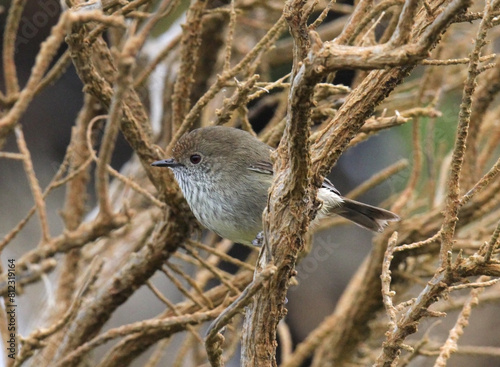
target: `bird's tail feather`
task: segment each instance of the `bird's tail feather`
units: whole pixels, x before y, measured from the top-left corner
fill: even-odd
[[[381,232],[390,221],[396,221],[400,220],[399,216],[387,210],[352,200],[343,198],[343,203],[335,208],[332,208],[332,212],[341,216],[351,221],[364,228],[377,232]]]

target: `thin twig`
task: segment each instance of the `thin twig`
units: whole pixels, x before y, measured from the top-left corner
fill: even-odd
[[[250,285],[245,288],[245,289],[231,305],[225,309],[209,327],[207,333],[205,344],[210,361],[213,366],[221,366],[222,364],[221,358],[222,354],[221,345],[223,341],[223,338],[219,331],[228,324],[235,315],[242,312],[245,306],[251,302],[252,298],[259,290],[264,282],[268,280],[276,271],[276,267],[272,265],[269,265],[260,272]]]
[[[47,217],[46,204],[44,200],[42,191],[40,187],[34,171],[33,164],[30,153],[25,142],[24,135],[21,128],[17,128],[15,129],[17,140],[17,144],[20,152],[24,157],[23,162],[25,171],[27,176],[38,213],[42,232],[42,244],[50,243],[50,231]]]

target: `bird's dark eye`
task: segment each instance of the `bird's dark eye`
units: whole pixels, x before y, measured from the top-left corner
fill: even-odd
[[[197,154],[194,154],[190,156],[190,162],[194,164],[196,164],[200,163],[202,159],[201,155]]]

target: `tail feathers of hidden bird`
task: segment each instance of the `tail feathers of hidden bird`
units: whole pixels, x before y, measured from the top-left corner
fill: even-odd
[[[388,225],[388,222],[395,221],[399,221],[400,217],[390,211],[352,200],[343,198],[343,203],[332,210],[335,214],[339,215],[353,222],[362,227],[372,231],[381,232],[383,231],[384,227]]]

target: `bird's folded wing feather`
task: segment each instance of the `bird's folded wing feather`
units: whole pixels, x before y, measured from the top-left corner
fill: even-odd
[[[273,165],[271,162],[263,161],[259,161],[250,165],[248,168],[249,170],[254,171],[259,173],[272,175],[273,173]]]
[[[331,181],[326,178],[325,178],[323,183],[322,186],[322,187],[327,189],[331,191],[340,196],[341,196],[341,194],[335,187]]]
[[[259,161],[247,167],[249,170],[264,174],[272,175],[273,173],[273,165],[271,162],[265,161]],[[330,180],[329,180],[325,178],[322,187],[327,189],[331,191],[340,196],[341,196],[341,194],[335,187]]]

